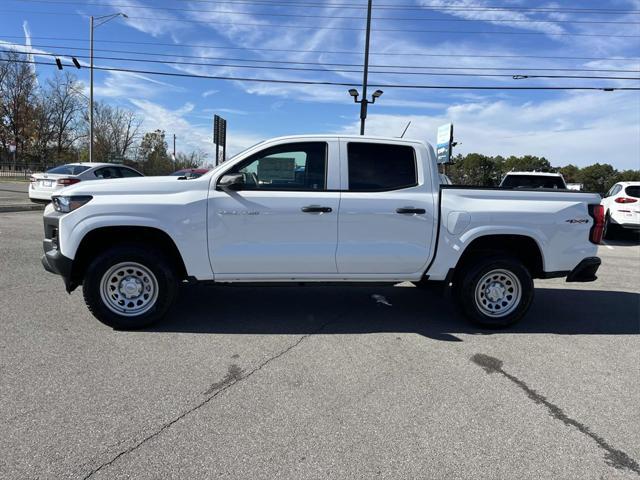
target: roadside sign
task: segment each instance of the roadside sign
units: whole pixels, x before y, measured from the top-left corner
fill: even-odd
[[[213,129],[214,143],[216,146],[216,165],[217,165],[225,160],[226,152],[226,132],[227,124],[226,120],[221,117],[217,115],[214,115],[214,127]],[[222,146],[222,157],[220,160],[220,154],[219,150]]]
[[[450,163],[452,151],[453,137],[453,124],[449,123],[439,127],[437,131],[437,162],[440,164]]]

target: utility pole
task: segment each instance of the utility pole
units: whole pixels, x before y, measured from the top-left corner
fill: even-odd
[[[363,90],[362,96],[364,101],[361,102],[361,109],[360,118],[361,120],[360,135],[364,135],[365,131],[365,124],[367,113],[368,101],[366,101],[367,97],[368,74],[369,62],[370,34],[372,10],[372,0],[368,0],[366,32],[365,47],[363,82],[362,86]]]
[[[176,135],[174,132],[173,137],[173,154],[174,168],[175,168],[177,163],[176,152]]]

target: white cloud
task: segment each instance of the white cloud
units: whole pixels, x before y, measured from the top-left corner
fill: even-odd
[[[110,5],[117,11],[125,12],[130,18],[122,19],[126,24],[141,32],[149,34],[156,37],[166,34],[173,36],[178,32],[187,28],[185,23],[177,21],[177,17],[168,11],[157,10],[146,8],[144,4],[135,0],[126,0],[126,7],[121,0],[106,0],[106,4]]]
[[[215,94],[219,92],[219,90],[213,89],[210,90],[206,90],[200,95],[204,98],[206,98]]]
[[[141,74],[127,72],[109,71],[104,81],[100,84],[94,85],[94,92],[96,96],[116,99],[121,98],[127,99],[133,97],[137,97],[150,98],[161,94],[167,91],[174,91],[181,90],[172,85]]]
[[[194,106],[188,103],[177,109],[173,110],[148,100],[140,99],[132,99],[131,103],[137,108],[137,112],[143,119],[142,132],[151,131],[158,129],[164,130],[168,137],[176,133],[178,150],[186,152],[198,149],[208,153],[207,161],[212,161],[215,157],[215,147],[212,141],[212,120],[207,124],[194,124],[188,121],[186,115],[193,111]],[[265,139],[259,135],[243,132],[238,132],[230,128],[227,132],[227,141],[228,157],[237,153],[243,149]]]
[[[549,17],[545,18],[535,18],[531,15],[522,11],[512,10],[475,10],[472,8],[496,6],[492,3],[486,1],[472,0],[420,0],[420,4],[424,6],[439,7],[443,7],[439,12],[468,20],[476,20],[502,26],[508,26],[514,28],[543,32],[549,34],[555,34],[564,33],[565,31],[561,26],[555,23],[528,23],[532,20],[553,20]],[[456,9],[449,9],[454,6]]]
[[[583,166],[597,162],[610,163],[619,169],[640,169],[640,95],[636,92],[598,92],[566,95],[556,100],[518,104],[503,101],[471,103],[454,105],[438,116],[371,114],[367,120],[367,134],[384,136],[400,134],[408,121],[413,122],[405,137],[433,141],[438,125],[453,121],[456,140],[462,143],[456,149],[457,154],[475,152],[490,155],[520,155],[529,154],[545,156],[555,165],[564,165],[570,163]],[[342,128],[345,133],[358,133],[359,122],[354,122]]]

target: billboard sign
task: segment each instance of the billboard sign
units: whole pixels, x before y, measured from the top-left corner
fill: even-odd
[[[453,139],[453,124],[449,123],[439,127],[437,131],[437,143],[436,141],[437,161],[440,164],[450,163],[451,159]]]

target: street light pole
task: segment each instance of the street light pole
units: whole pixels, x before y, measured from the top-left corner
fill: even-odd
[[[94,80],[94,18],[92,15],[90,18],[90,77],[89,120],[90,124],[89,147],[89,162],[93,162],[93,144],[94,134],[93,130],[94,128],[93,115],[94,107],[93,102]]]
[[[367,21],[366,27],[365,50],[364,64],[363,81],[363,86],[362,84],[363,91],[362,95],[364,101],[361,101],[361,109],[360,116],[361,122],[360,131],[360,135],[364,135],[365,131],[365,123],[367,115],[367,108],[368,106],[367,95],[368,73],[369,61],[370,33],[371,26],[372,4],[372,0],[368,0]]]
[[[98,17],[90,16],[90,85],[89,108],[89,121],[90,125],[89,140],[89,162],[93,162],[94,123],[94,103],[93,99],[94,97],[93,93],[94,89],[94,29],[106,23],[111,20],[120,16],[124,18],[129,18],[126,14],[121,12],[114,14],[106,15]],[[102,21],[96,25],[94,20]]]

